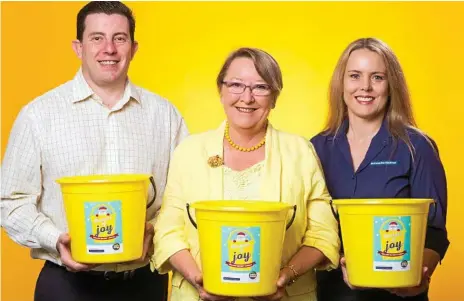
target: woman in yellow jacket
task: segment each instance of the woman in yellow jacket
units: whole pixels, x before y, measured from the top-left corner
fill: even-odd
[[[218,129],[188,137],[177,147],[172,158],[162,207],[156,220],[154,241],[155,251],[152,261],[156,269],[161,273],[173,272],[171,301],[223,300],[234,299],[210,294],[203,289],[198,234],[188,219],[186,204],[201,200],[262,200],[289,203],[298,207],[293,225],[286,232],[277,292],[270,296],[253,298],[259,300],[315,301],[315,269],[330,269],[338,266],[340,245],[337,222],[331,214],[330,197],[313,146],[301,137],[274,129],[268,122],[268,116],[283,86],[280,68],[274,58],[262,50],[249,48],[241,48],[231,54],[225,62],[217,78],[217,84],[227,119]],[[252,299],[242,297],[239,301]]]

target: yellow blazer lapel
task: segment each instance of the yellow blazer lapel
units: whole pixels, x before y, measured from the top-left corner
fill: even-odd
[[[205,148],[206,154],[205,163],[207,170],[206,175],[208,176],[203,180],[207,183],[209,183],[209,200],[223,200],[223,166],[211,167],[207,162],[210,157],[218,156],[223,160],[223,142],[224,136],[225,122],[223,122],[219,128],[213,131],[212,135],[208,139],[205,144]]]
[[[279,133],[269,124],[267,129],[265,149],[265,158],[263,175],[262,182],[260,190],[260,194],[263,201],[271,201],[278,202],[282,201],[281,198],[281,173],[282,169],[281,162],[281,156],[279,144]]]

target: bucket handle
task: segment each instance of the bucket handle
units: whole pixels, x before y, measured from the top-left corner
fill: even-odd
[[[189,219],[193,226],[197,229],[197,224],[193,219],[190,213],[190,205],[188,202],[186,205],[187,212]]]
[[[146,209],[150,208],[155,201],[156,200],[157,192],[155,183],[153,175],[152,177],[151,175],[149,179],[153,187],[154,191],[154,195],[152,199],[147,205]]]
[[[293,213],[292,217],[289,222],[288,222],[286,226],[286,230],[288,230],[291,226],[293,224],[296,214],[297,205],[294,205],[293,208]]]
[[[437,213],[438,208],[437,208],[438,206],[436,201],[434,199],[433,202],[430,204],[432,204],[434,208],[434,212],[433,217],[430,222],[430,220],[427,221],[430,223],[431,223],[435,220]]]
[[[294,205],[293,208],[293,213],[292,217],[289,222],[288,222],[286,226],[286,230],[288,230],[291,226],[293,224],[296,214],[297,205]],[[193,226],[197,229],[197,224],[193,219],[190,213],[190,204],[188,203],[187,202],[186,206],[188,217]]]
[[[333,204],[333,200],[331,198],[330,202],[330,206],[332,213],[334,217],[338,223],[340,222],[338,212],[335,211]]]

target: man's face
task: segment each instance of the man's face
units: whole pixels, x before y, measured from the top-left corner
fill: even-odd
[[[83,34],[82,41],[73,41],[73,47],[75,52],[82,62],[82,70],[86,80],[98,86],[103,87],[125,82],[130,63],[136,52],[138,47],[137,43],[132,41],[130,35],[128,19],[124,16],[119,14],[114,14],[108,15],[103,13],[89,14],[85,20],[85,28]]]

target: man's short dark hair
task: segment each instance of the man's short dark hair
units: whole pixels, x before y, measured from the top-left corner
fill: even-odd
[[[129,26],[130,37],[133,43],[135,40],[135,19],[131,10],[131,9],[121,2],[117,1],[91,1],[82,8],[79,12],[77,16],[77,40],[82,41],[85,28],[85,20],[88,15],[93,14],[104,13],[108,15],[114,14],[118,14],[124,16],[128,19]]]

